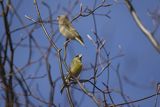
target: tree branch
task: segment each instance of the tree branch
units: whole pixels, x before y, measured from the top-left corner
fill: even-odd
[[[128,8],[134,20],[139,28],[144,34],[148,39],[156,50],[160,53],[160,46],[158,42],[151,33],[151,32],[148,31],[146,27],[142,24],[142,22],[139,18],[136,12],[136,11],[129,0],[125,0],[126,5]]]

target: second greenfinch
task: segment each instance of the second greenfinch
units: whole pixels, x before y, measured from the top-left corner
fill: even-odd
[[[78,77],[82,69],[83,64],[82,63],[82,54],[78,54],[80,55],[75,56],[72,61],[70,65],[69,71],[67,76],[65,77],[65,81],[67,85],[69,84],[70,80],[75,79],[73,78]],[[65,85],[64,85],[61,90],[61,94],[62,93],[64,88],[65,88]]]
[[[65,15],[60,15],[62,16],[58,16],[57,18],[59,26],[59,29],[60,33],[68,39],[72,39],[73,41],[73,39],[78,41],[80,44],[84,46],[84,44],[83,40],[79,34],[76,30],[72,25],[70,21],[69,22],[69,18]]]

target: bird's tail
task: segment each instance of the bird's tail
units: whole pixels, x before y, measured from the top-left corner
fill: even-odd
[[[60,92],[62,93],[60,94],[62,94],[65,87],[65,85],[63,85]]]
[[[85,45],[82,38],[79,36],[78,35],[75,39],[83,46],[85,46]]]
[[[62,95],[64,88],[65,88],[69,86],[69,81],[70,75],[69,74],[65,77],[65,81],[60,91]]]

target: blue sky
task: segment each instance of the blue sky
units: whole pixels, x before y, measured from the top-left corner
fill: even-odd
[[[97,32],[101,39],[103,39],[107,42],[105,46],[108,52],[110,52],[110,57],[118,56],[120,52],[124,54],[124,57],[117,58],[111,61],[110,74],[110,84],[111,89],[119,90],[119,85],[118,80],[116,74],[116,66],[120,63],[120,68],[119,70],[123,84],[124,88],[125,95],[129,96],[133,100],[148,96],[154,93],[156,89],[156,85],[160,80],[159,76],[160,74],[159,70],[160,68],[160,54],[156,51],[148,40],[143,33],[142,33],[133,20],[123,0],[119,0],[117,4],[111,0],[109,0],[108,3],[113,5],[112,6],[98,10],[97,12],[104,13],[109,13],[110,19],[105,17],[100,16],[96,16],[97,28]],[[94,62],[95,54],[96,49],[86,36],[88,34],[94,39],[96,38],[92,32],[93,28],[94,30],[93,20],[91,16],[88,17],[80,18],[72,23],[83,38],[87,48],[82,47],[78,42],[74,41],[69,45],[67,61],[69,65],[72,58],[79,53],[83,53],[83,58],[84,68],[89,67]],[[160,0],[135,0],[132,2],[142,22],[150,32],[154,29],[153,23],[148,11],[153,11],[160,7]],[[18,11],[20,16],[23,21],[27,24],[32,22],[25,18],[25,14],[35,19],[37,18],[36,10],[33,4],[33,0],[23,0],[21,5]],[[17,48],[15,54],[15,63],[18,67],[22,67],[27,61],[28,55],[28,48]],[[36,93],[36,87],[37,83],[41,91],[43,97],[47,99],[49,94],[49,85],[47,77],[43,79],[39,79],[33,82],[32,88]],[[50,6],[53,12],[55,11],[58,5],[65,8],[70,8],[73,4],[73,0],[42,0]],[[51,65],[52,75],[52,79],[55,80],[60,76],[58,65],[58,60],[55,56],[55,51],[53,48],[50,58],[49,56],[49,61]],[[33,35],[37,41],[40,46],[49,47],[49,42],[46,38],[41,28],[38,28],[33,31]],[[46,68],[45,70],[44,59],[40,68],[38,71],[39,64],[35,64],[24,70],[27,75],[31,75],[37,71],[39,76],[46,74]],[[61,80],[57,82],[55,98],[56,104],[62,104],[62,107],[66,102],[66,94],[61,95],[59,90],[61,86],[62,82]],[[89,97],[84,97],[82,93],[75,90],[74,93],[74,98],[78,99],[82,97],[84,99],[81,106],[96,106],[93,102]],[[80,0],[80,3],[76,6],[72,13],[69,17],[71,19],[79,13],[79,6],[81,2],[84,6],[93,7],[93,0]],[[24,29],[23,31],[19,31],[12,34],[12,39],[16,42],[28,35]],[[137,103],[134,105],[140,105],[140,107],[150,107],[154,105],[155,98],[150,99],[152,100],[148,100]],[[66,39],[58,33],[54,38],[58,38],[56,44],[59,48],[63,48],[63,44]],[[39,7],[41,12],[42,18],[48,18],[48,12],[46,8],[38,0]],[[107,78],[106,73],[99,77],[97,86],[104,88],[102,82],[107,82]],[[87,79],[91,76],[92,72],[91,70],[87,71],[83,71],[81,74],[81,78]],[[10,29],[12,30],[22,26],[16,18],[12,25]],[[120,103],[123,101],[119,95],[115,92],[113,95],[114,97],[115,103]],[[41,54],[37,49],[33,50],[33,54],[32,59],[38,59]],[[61,8],[52,16],[54,20],[58,15],[65,14],[65,11]],[[135,83],[139,86],[132,86],[129,82],[125,81],[125,77],[126,78]],[[58,27],[55,22],[53,25],[55,31]],[[47,26],[46,24],[49,34],[51,30],[48,23]],[[26,45],[28,42],[28,38],[22,42]],[[160,41],[159,35],[157,33],[156,37]],[[97,98],[101,98],[103,96],[97,95]],[[19,2],[12,1],[15,5]],[[89,89],[91,85],[86,84]],[[33,28],[33,26],[28,28],[29,30]],[[3,32],[5,28],[1,27]],[[41,50],[45,53],[47,50]],[[101,2],[98,0],[97,4]],[[27,81],[29,83],[33,81]],[[2,23],[1,19],[0,23]]]

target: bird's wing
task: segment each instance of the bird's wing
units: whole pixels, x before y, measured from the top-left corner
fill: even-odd
[[[79,36],[79,35],[76,29],[70,24],[70,26],[68,26],[71,33],[72,32],[75,36]],[[69,25],[69,24],[68,23],[68,25]]]
[[[76,76],[74,77],[78,76],[82,68],[82,63],[78,61],[76,60],[78,59],[73,59],[73,61],[72,61],[70,69],[71,75]]]
[[[84,47],[84,41],[83,40],[77,31],[77,30],[72,27],[70,27],[70,32],[74,33],[72,34],[75,35],[75,39],[80,42],[80,45],[81,43]]]

